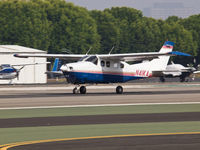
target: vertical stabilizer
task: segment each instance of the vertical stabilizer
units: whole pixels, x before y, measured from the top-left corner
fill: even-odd
[[[174,43],[170,41],[166,41],[159,52],[161,53],[165,53],[170,52],[173,50]]]
[[[169,61],[170,56],[159,56],[159,58],[153,59],[151,62],[150,60],[151,67],[152,72],[154,70],[165,70]],[[174,45],[174,43],[170,41],[166,41],[160,50],[159,53],[165,53],[172,52]]]
[[[58,71],[59,67],[58,69],[59,65],[59,58],[56,58],[54,63],[52,71]]]

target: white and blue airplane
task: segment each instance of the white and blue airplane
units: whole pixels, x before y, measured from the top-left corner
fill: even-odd
[[[15,78],[18,78],[19,76],[20,71],[25,67],[25,66],[30,65],[45,64],[43,63],[31,63],[29,64],[19,64],[15,65],[7,64],[1,64],[0,67],[0,80],[11,80]],[[22,67],[18,69],[14,67],[18,67],[16,66]],[[48,61],[47,63],[49,63]]]
[[[71,60],[75,60],[77,62],[71,63],[63,64],[60,69],[63,73],[68,82],[77,85],[73,90],[73,93],[77,93],[86,94],[86,86],[83,84],[88,84],[111,83],[121,83],[133,80],[152,77],[152,76],[157,75],[158,72],[165,70],[169,60],[170,56],[182,55],[185,56],[192,56],[178,51],[172,52],[173,47],[175,43],[168,41],[166,41],[159,52],[137,53],[113,54],[97,54],[93,55],[67,54],[15,54],[14,57],[24,57],[22,58],[31,57],[51,57]],[[120,94],[123,93],[123,87],[119,85],[116,88],[116,93]],[[141,63],[133,64],[129,64],[126,62],[133,62],[136,61],[142,61]]]

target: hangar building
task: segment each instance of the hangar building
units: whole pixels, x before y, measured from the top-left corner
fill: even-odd
[[[16,53],[35,54],[39,54],[46,53],[45,51],[37,50],[38,49],[29,48],[21,46],[15,45],[0,45],[0,65],[3,64],[7,64],[16,65],[21,64],[40,63],[46,63],[46,58],[33,58],[35,57],[29,58],[19,58],[12,56]],[[47,68],[46,65],[48,64],[40,64],[36,65],[29,65],[24,67],[19,73],[18,79],[16,78],[11,81],[12,80],[0,80],[0,84],[11,84],[9,83],[16,84],[42,84],[47,82],[47,77],[45,73]],[[17,66],[14,68],[19,69],[21,68],[21,66]]]

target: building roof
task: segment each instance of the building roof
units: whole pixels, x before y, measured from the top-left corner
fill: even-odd
[[[0,45],[0,53],[46,53],[46,51],[44,51],[36,49],[25,47],[17,45]]]

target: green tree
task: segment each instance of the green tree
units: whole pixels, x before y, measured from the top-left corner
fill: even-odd
[[[49,53],[53,53],[58,52],[63,53],[61,50],[64,48],[70,49],[73,53],[86,53],[89,48],[92,47],[94,52],[99,49],[100,44],[99,43],[99,36],[97,32],[97,29],[95,21],[89,14],[89,12],[84,8],[79,7],[75,6],[71,3],[66,3],[65,1],[61,0],[48,0],[49,3],[47,7],[46,6],[47,16],[48,20],[52,23],[51,41],[49,49]]]
[[[141,19],[142,19],[143,16],[141,11],[132,8],[124,7],[114,7],[110,9],[105,9],[104,12],[108,12],[109,13],[114,17],[116,21],[115,21],[119,31],[118,41],[118,48],[116,49],[115,50],[116,53],[122,53],[133,52],[132,47],[133,44],[137,44],[133,42],[135,42],[135,40],[133,40],[134,35],[132,31],[131,33],[131,25]]]
[[[0,1],[0,27],[1,25],[0,32],[0,43],[3,44],[16,44],[25,46],[30,47],[47,50],[49,46],[50,42],[49,41],[50,37],[49,36],[50,31],[49,33],[50,24],[46,17],[46,13],[40,6],[40,5],[31,1],[30,2],[22,1],[11,0],[7,1]]]
[[[200,41],[199,43],[200,39],[200,15],[192,15],[194,16],[190,16],[189,18],[184,19],[180,21],[180,24],[184,26],[184,28],[188,30],[192,33],[193,41],[194,44],[198,46],[194,49],[192,50],[195,51],[196,56],[198,65],[200,62]]]
[[[99,51],[99,53],[108,53],[113,46],[115,47],[115,50],[118,49],[119,41],[118,39],[119,35],[119,29],[117,25],[116,20],[110,13],[106,12],[99,11],[95,10],[94,10],[90,12],[91,15],[96,21],[98,33],[100,35],[100,39],[101,47]]]

